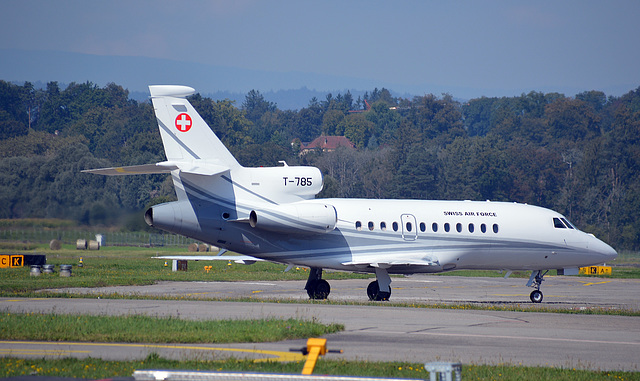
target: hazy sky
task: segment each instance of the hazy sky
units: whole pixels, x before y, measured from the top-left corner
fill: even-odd
[[[640,1],[560,1],[269,1],[247,0],[214,1],[66,0],[0,0],[0,49],[44,50],[109,55],[150,57],[267,71],[313,73],[375,80],[406,86],[432,85],[448,89],[455,95],[457,87],[509,92],[523,89],[566,92],[570,96],[577,91],[596,89],[619,95],[640,86]]]

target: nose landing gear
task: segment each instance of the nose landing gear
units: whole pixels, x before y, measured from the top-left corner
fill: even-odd
[[[540,303],[543,299],[543,295],[540,289],[541,285],[544,280],[544,276],[548,273],[549,269],[542,273],[542,270],[534,270],[531,275],[526,286],[535,288],[535,290],[531,292],[530,296],[530,300],[534,303]]]

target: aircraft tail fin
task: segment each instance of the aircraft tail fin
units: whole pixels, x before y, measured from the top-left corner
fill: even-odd
[[[245,168],[240,165],[186,98],[196,91],[191,87],[172,85],[149,86],[152,101],[167,160],[160,163],[86,170],[82,172],[106,175],[121,175],[171,173],[176,191],[179,200],[187,200],[189,195],[210,201],[225,200],[226,205],[235,204],[237,199],[247,203],[277,205],[312,199],[322,188],[322,174],[316,167],[292,166],[257,168]],[[278,223],[269,219],[270,208],[262,208],[256,217],[260,217],[259,224],[268,229],[281,229]],[[243,218],[248,221],[250,209]],[[314,212],[306,208],[303,212],[308,213]],[[301,212],[294,208],[296,214]]]
[[[168,162],[185,163],[190,162],[231,169],[241,166],[185,97],[196,92],[193,88],[185,86],[169,85],[159,85],[157,86],[149,86],[150,93],[166,155]]]

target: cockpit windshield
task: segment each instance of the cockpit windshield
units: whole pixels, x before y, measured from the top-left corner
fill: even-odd
[[[553,220],[554,227],[557,228],[565,229],[566,227],[562,221],[561,222],[560,218],[554,217]]]
[[[566,228],[571,229],[575,229],[575,228],[566,218],[562,217],[563,218],[554,217],[553,219],[553,223],[555,228],[564,229]]]

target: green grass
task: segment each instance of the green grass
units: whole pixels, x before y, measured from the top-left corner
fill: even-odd
[[[47,264],[54,264],[58,270],[60,264],[73,264],[72,277],[64,278],[56,274],[43,274],[38,277],[29,277],[29,267],[0,269],[0,296],[30,296],[33,291],[45,289],[77,287],[98,287],[128,285],[148,285],[160,281],[242,281],[246,280],[265,281],[288,280],[306,280],[308,276],[307,269],[302,268],[284,272],[286,266],[265,262],[258,262],[252,265],[230,264],[225,261],[189,261],[188,271],[172,272],[170,260],[165,267],[163,261],[151,257],[166,255],[194,255],[198,253],[190,253],[184,248],[168,248],[104,247],[97,251],[76,250],[67,245],[62,250],[54,251],[41,244],[33,253],[47,254]],[[369,278],[365,275],[342,272],[326,272],[324,278],[329,279]],[[76,267],[81,257],[83,261],[83,268]],[[213,266],[208,273],[204,270],[204,266]]]
[[[339,324],[324,325],[314,321],[294,319],[225,320],[195,321],[169,317],[161,318],[140,315],[122,316],[102,316],[28,313],[5,313],[0,313],[0,340],[36,340],[59,341],[152,343],[228,343],[251,342],[269,342],[318,336],[343,330],[343,326]]]
[[[19,251],[34,250],[38,248],[38,245],[30,243],[20,242],[0,242],[0,251],[4,252],[13,251]]]
[[[233,359],[225,361],[201,360],[176,361],[162,358],[153,352],[146,359],[138,361],[105,361],[91,358],[85,359],[74,359],[70,358],[53,360],[35,359],[0,358],[0,377],[15,377],[25,375],[30,375],[100,379],[131,376],[135,370],[149,369],[258,372],[300,374],[303,367],[304,362],[257,362]],[[462,380],[520,380],[524,381],[555,380],[599,381],[604,380],[640,380],[640,372],[615,372],[580,370],[571,368],[526,367],[508,364],[502,365],[462,365]],[[428,379],[430,374],[424,370],[424,364],[401,362],[368,362],[319,359],[313,374]]]
[[[623,250],[618,253],[618,257],[616,259],[613,263],[619,265],[631,264],[636,265],[640,265],[640,252]]]
[[[80,251],[69,245],[58,251],[52,251],[45,245],[39,245],[35,248],[22,253],[38,253],[47,255],[47,263],[56,265],[65,264],[73,264],[73,277],[63,278],[55,274],[44,274],[39,277],[29,277],[29,268],[0,269],[0,296],[30,296],[33,291],[54,288],[85,287],[99,287],[125,285],[148,285],[160,281],[243,281],[250,280],[261,281],[306,280],[309,272],[304,268],[284,272],[285,266],[266,262],[259,262],[249,266],[221,261],[189,261],[188,271],[171,272],[170,260],[167,267],[163,261],[151,257],[163,255],[195,255],[184,248],[171,248],[167,247],[155,248],[121,247],[106,246],[97,251]],[[613,274],[603,278],[640,279],[640,253],[621,253],[621,260],[613,269]],[[459,270],[436,275],[445,276],[500,277],[505,275],[498,271],[468,270]],[[356,274],[345,272],[325,272],[324,277],[329,280],[338,279],[366,279],[372,277],[367,274]],[[511,277],[527,278],[530,273],[515,271]],[[0,245],[0,253],[15,253],[15,251],[5,250]],[[84,268],[77,267],[81,257],[83,260]],[[204,266],[213,266],[208,273],[204,270]],[[554,275],[555,269],[548,274]]]

